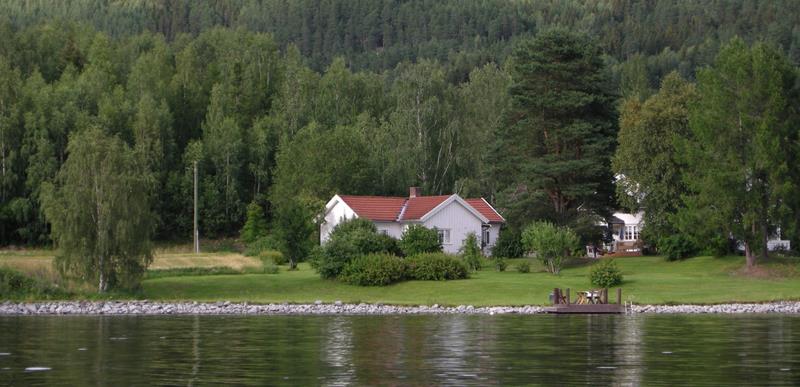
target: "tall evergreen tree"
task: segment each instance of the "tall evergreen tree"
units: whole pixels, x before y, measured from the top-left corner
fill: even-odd
[[[610,167],[610,160],[615,147],[616,131],[614,100],[603,63],[599,46],[586,36],[561,29],[555,29],[540,33],[535,39],[522,41],[514,50],[511,68],[513,84],[510,90],[513,102],[509,125],[499,135],[497,169],[503,176],[505,204],[523,219],[542,218],[574,226],[580,216],[578,209],[591,210],[604,215],[613,204],[613,178]]]

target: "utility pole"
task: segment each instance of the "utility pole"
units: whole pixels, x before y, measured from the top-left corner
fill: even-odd
[[[194,243],[194,252],[199,255],[200,251],[199,239],[198,216],[198,174],[197,161],[194,161],[193,165],[194,185],[194,210],[193,223],[194,229],[193,233]]]

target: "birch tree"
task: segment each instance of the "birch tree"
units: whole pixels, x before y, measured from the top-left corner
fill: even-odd
[[[64,275],[96,283],[98,291],[102,293],[114,288],[137,288],[146,268],[152,261],[152,247],[150,239],[154,223],[149,201],[149,191],[152,184],[149,174],[144,173],[133,151],[118,138],[109,136],[100,128],[90,127],[72,135],[68,147],[68,158],[58,173],[54,184],[44,183],[42,200],[45,215],[52,227],[52,238],[59,252],[54,262],[58,270]]]

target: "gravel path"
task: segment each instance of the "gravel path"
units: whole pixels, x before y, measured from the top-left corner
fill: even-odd
[[[455,307],[429,306],[399,306],[376,304],[345,304],[338,301],[331,304],[318,301],[313,304],[257,304],[224,302],[209,303],[187,302],[179,303],[140,301],[89,302],[84,301],[17,303],[8,301],[0,304],[0,315],[294,315],[337,315],[438,314],[544,314],[548,308],[539,306],[503,307],[474,307],[470,305],[463,305]],[[776,302],[774,303],[745,304],[693,305],[635,305],[630,308],[631,313],[646,313],[653,314],[666,313],[699,314],[772,313],[800,314],[800,302]]]

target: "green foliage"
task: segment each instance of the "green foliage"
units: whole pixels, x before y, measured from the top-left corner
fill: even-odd
[[[494,265],[496,270],[500,272],[504,272],[506,269],[508,264],[505,258],[503,257],[496,257],[492,260],[494,260]]]
[[[623,275],[613,259],[602,259],[591,267],[589,275],[591,285],[603,288],[608,288],[619,285],[623,282]]]
[[[478,241],[475,233],[469,233],[465,239],[463,245],[460,249],[460,253],[464,261],[470,270],[477,271],[481,269],[483,256],[480,248],[478,245]]]
[[[151,279],[171,277],[192,276],[230,275],[242,274],[242,271],[226,266],[216,266],[214,267],[189,267],[181,268],[159,269],[151,269],[146,272],[143,279]]]
[[[259,238],[253,242],[247,245],[244,251],[244,256],[257,257],[262,253],[266,251],[282,251],[281,241],[277,239],[274,235],[266,235]]]
[[[573,255],[575,251],[579,248],[579,240],[576,234],[570,229],[566,227],[559,227],[547,222],[534,222],[525,229],[522,234],[522,241],[523,245],[528,252],[535,254],[538,259],[542,262],[548,272],[556,275],[560,272],[564,259]]]
[[[530,271],[530,262],[526,260],[519,262],[516,267],[517,271],[521,273],[529,273]]]
[[[363,255],[381,253],[396,255],[399,251],[396,240],[386,235],[378,233],[376,228],[370,220],[356,218],[339,223],[332,231],[326,244],[315,250],[312,264],[322,278],[336,278],[349,261],[357,257]]]
[[[8,299],[24,298],[41,299],[60,298],[67,297],[69,294],[63,290],[28,276],[15,270],[5,267],[0,267],[0,294],[3,298]]]
[[[152,249],[150,237],[154,227],[154,217],[150,208],[151,174],[143,172],[143,167],[131,149],[116,137],[111,137],[98,128],[91,126],[71,136],[68,148],[69,156],[57,176],[55,184],[46,186],[42,197],[45,213],[52,226],[52,237],[60,252],[55,261],[56,266],[62,274],[98,282],[98,292],[105,292],[111,288],[136,289],[146,268],[152,260]]]
[[[352,285],[367,286],[385,286],[406,279],[406,263],[400,258],[396,256],[388,254],[369,254],[356,257],[345,265],[339,277],[343,281]]]
[[[687,189],[682,179],[682,166],[679,161],[679,152],[675,144],[689,136],[689,107],[697,101],[697,94],[694,86],[674,72],[665,77],[658,92],[643,102],[637,97],[630,97],[623,102],[620,121],[619,143],[613,161],[613,169],[615,174],[623,176],[617,183],[617,195],[622,205],[632,211],[637,211],[644,208],[645,237],[654,242],[675,232],[675,227],[671,222],[671,218],[682,205],[681,195],[687,194]]]
[[[507,258],[516,258],[524,256],[524,249],[521,240],[521,233],[516,230],[508,228],[504,228],[500,230],[500,234],[496,242],[492,249],[492,257],[496,258],[500,257]]]
[[[670,261],[682,260],[691,256],[697,251],[697,249],[690,239],[680,234],[669,235],[671,236],[662,237],[658,243],[658,250],[660,254],[664,255],[667,260]]]
[[[685,180],[692,194],[686,196],[686,207],[681,211],[679,219],[682,231],[693,236],[698,245],[715,236],[731,235],[745,244],[747,266],[755,266],[757,254],[763,259],[767,257],[766,242],[772,229],[799,209],[797,205],[798,176],[790,166],[797,160],[797,148],[786,145],[797,141],[800,116],[795,109],[799,101],[796,87],[797,69],[784,54],[774,47],[763,43],[757,43],[750,47],[741,39],[736,38],[722,48],[713,65],[698,72],[698,102],[691,106],[690,116],[691,138],[683,143],[682,160],[687,166]]]
[[[276,215],[274,219],[276,236],[280,242],[281,251],[288,260],[290,267],[290,271],[296,269],[298,263],[307,257],[311,251],[314,243],[312,239],[314,232],[316,228],[312,221],[315,212],[310,210],[308,205],[304,204],[293,198],[283,202],[276,210]]]
[[[252,202],[248,205],[247,212],[247,219],[240,233],[240,236],[243,242],[248,245],[253,243],[266,236],[268,229],[267,221],[264,215],[263,209],[257,202]]]
[[[278,264],[274,263],[270,261],[263,261],[262,272],[264,274],[278,274],[280,269],[279,270]]]
[[[288,263],[288,261],[284,255],[284,254],[279,251],[271,250],[267,250],[261,252],[258,256],[262,263],[265,267],[269,265],[284,265]]]
[[[429,229],[421,225],[414,224],[409,226],[403,233],[399,242],[399,246],[402,252],[406,256],[410,256],[422,253],[430,253],[443,251],[439,239],[438,232],[434,229]]]
[[[541,31],[532,39],[521,40],[515,45],[510,63],[513,84],[509,90],[514,104],[508,115],[510,123],[499,131],[496,154],[498,175],[500,179],[501,201],[518,227],[524,219],[547,219],[560,224],[571,224],[574,228],[582,212],[589,210],[604,213],[614,204],[610,159],[616,143],[615,99],[603,61],[600,46],[587,35],[563,28]],[[588,229],[593,235],[581,235],[587,239],[599,239],[600,231]]]
[[[404,258],[408,268],[408,275],[410,279],[419,280],[426,280],[437,281],[463,279],[468,278],[469,274],[469,269],[464,263],[456,257],[438,252],[440,253],[422,253]]]

